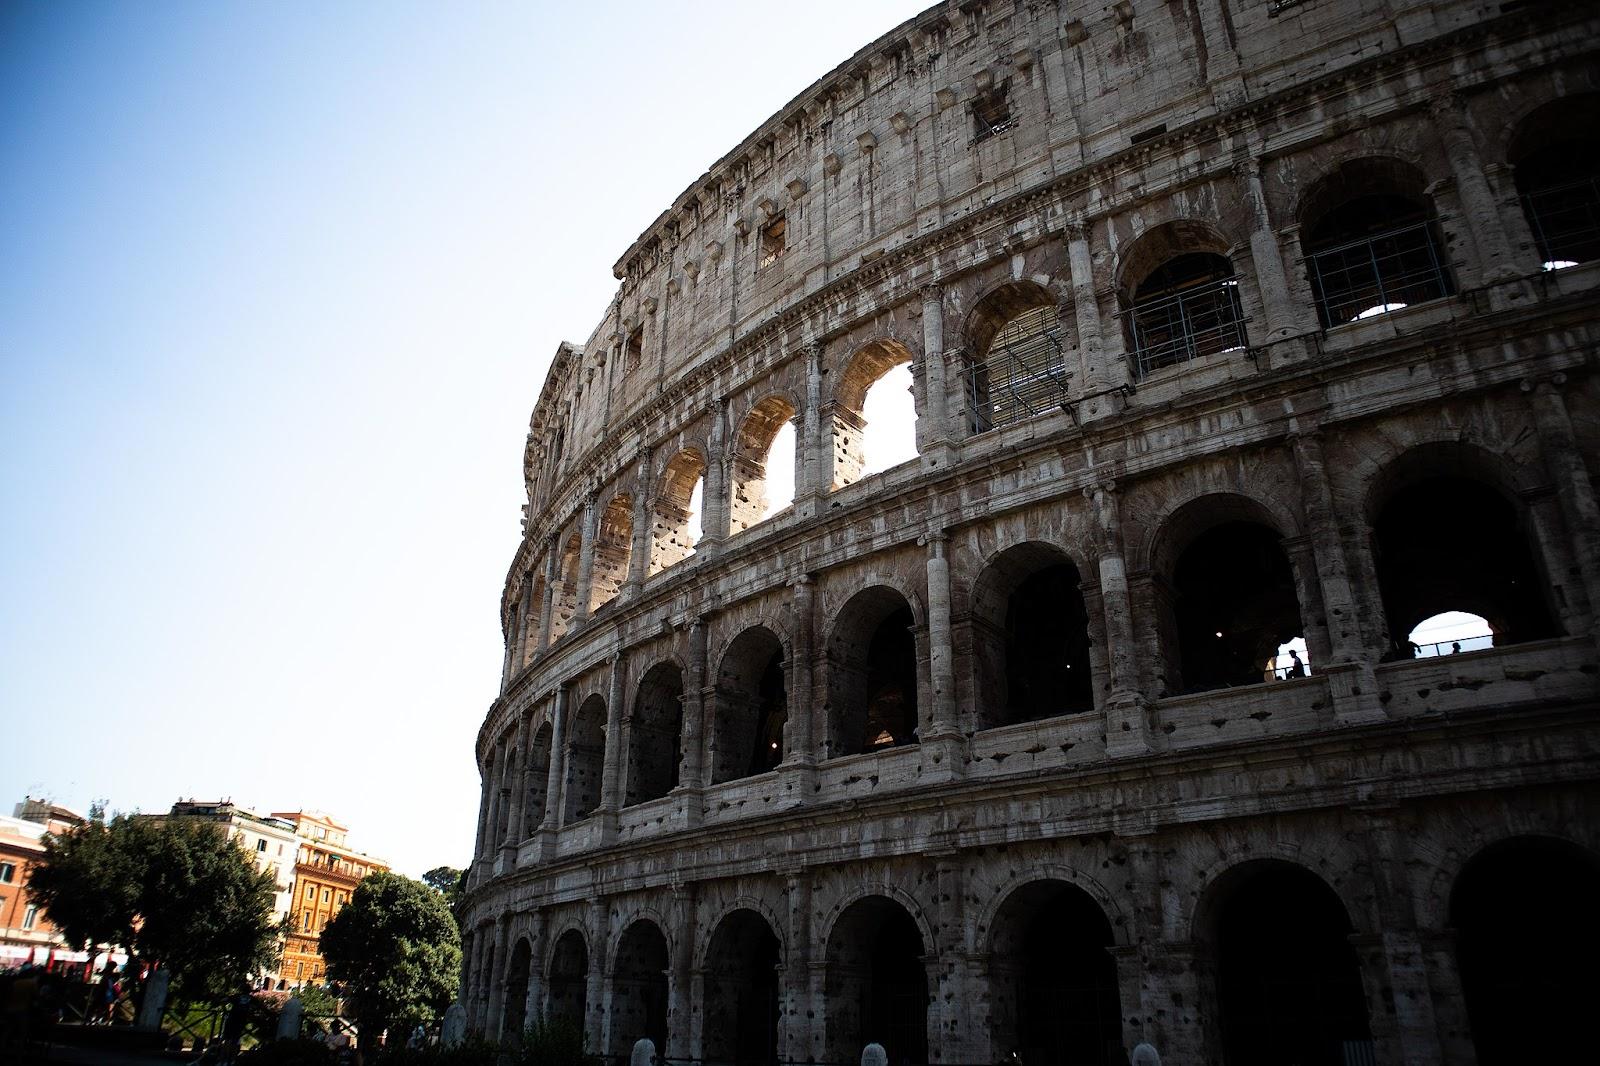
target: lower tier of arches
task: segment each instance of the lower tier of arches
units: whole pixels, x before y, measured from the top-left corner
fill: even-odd
[[[626,1058],[637,1040],[648,1037],[668,1060],[701,1063],[854,1063],[868,1042],[885,1046],[890,1062],[1123,1064],[1146,1043],[1167,1063],[1468,1064],[1562,1061],[1580,1051],[1578,1029],[1535,1019],[1576,1014],[1576,1006],[1600,994],[1600,978],[1587,961],[1600,946],[1600,833],[1592,780],[1507,792],[1466,792],[1405,803],[1257,815],[1127,835],[1108,833],[971,848],[932,845],[886,857],[817,864],[774,861],[773,870],[574,895],[570,883],[469,905],[463,1000],[477,1032],[509,1041],[532,1019],[565,1019],[582,1032],[589,1052]],[[627,886],[624,871],[595,868],[597,882]]]

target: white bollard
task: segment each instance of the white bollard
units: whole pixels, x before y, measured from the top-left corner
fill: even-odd
[[[633,1045],[628,1066],[656,1066],[656,1048],[653,1042],[647,1038],[642,1038]]]

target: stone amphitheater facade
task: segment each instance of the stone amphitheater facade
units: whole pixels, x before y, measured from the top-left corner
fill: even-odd
[[[1405,0],[976,0],[941,4],[870,44],[775,114],[678,197],[617,261],[618,295],[586,344],[561,344],[530,422],[524,533],[502,595],[505,677],[476,738],[483,800],[463,914],[466,1009],[477,1032],[511,1036],[539,1017],[573,1019],[594,1053],[624,1055],[645,1036],[667,1061],[853,1063],[875,1041],[894,1063],[1439,1063],[1575,1061],[1596,992],[1600,653],[1600,379],[1595,375],[1600,284],[1600,12],[1586,4]],[[863,476],[866,390],[905,363],[914,383],[916,459]],[[1413,626],[1447,609],[1477,615],[1491,631],[1466,646],[1413,647]],[[796,428],[794,501],[765,519],[769,447],[785,423]],[[1299,637],[1305,667],[1278,654]]]

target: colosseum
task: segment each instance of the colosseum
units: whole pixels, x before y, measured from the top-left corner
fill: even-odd
[[[536,1019],[571,1018],[595,1054],[625,1057],[643,1037],[670,1063],[854,1063],[879,1043],[891,1064],[1128,1063],[1349,1066],[1594,1061],[1583,1019],[1600,997],[1600,379],[1600,12],[1592,4],[1428,0],[949,0],[867,45],[775,114],[686,189],[616,261],[617,296],[586,342],[561,344],[530,420],[523,536],[503,588],[504,677],[476,738],[483,797],[463,916],[464,1002],[475,1032],[512,1038]]]

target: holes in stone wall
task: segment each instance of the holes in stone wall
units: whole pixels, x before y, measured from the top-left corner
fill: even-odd
[[[912,395],[911,352],[896,341],[877,341],[859,350],[842,371],[830,416],[833,475],[831,488],[838,488],[916,457],[916,405]]]
[[[564,1021],[581,1029],[584,1024],[587,1007],[588,949],[582,934],[577,929],[569,929],[559,937],[552,952],[546,998],[547,1002],[546,1018],[552,1021]]]
[[[828,715],[830,723],[829,756],[850,755],[916,743],[918,723],[918,667],[911,608],[899,592],[884,586],[874,586],[854,596],[839,613],[828,646]]]
[[[629,729],[629,752],[625,802],[631,805],[666,796],[678,783],[681,752],[683,682],[681,670],[673,663],[657,663],[645,675],[640,684]]]
[[[780,1016],[778,968],[781,964],[780,942],[765,919],[753,910],[739,908],[721,919],[710,939],[705,961],[703,1057],[709,1062],[740,1063],[769,1063],[778,1061],[778,1031]]]
[[[929,983],[923,960],[927,948],[915,921],[902,905],[884,896],[870,896],[852,903],[839,917],[828,937],[825,984],[827,1059],[833,1062],[851,1061],[865,1044],[876,1041],[886,1049],[890,1062],[924,1063],[928,1061],[927,1022]]]
[[[650,920],[639,920],[629,925],[619,941],[613,972],[609,1030],[612,1038],[611,1055],[628,1056],[637,1038],[649,1038],[663,1054],[667,1045],[668,971],[669,962],[667,941],[660,928]]]
[[[502,1021],[502,1032],[505,1038],[513,1042],[519,1039],[527,1024],[527,1000],[530,984],[532,961],[531,947],[526,939],[519,939],[512,952],[505,984],[505,997]]]
[[[565,807],[563,825],[586,818],[599,806],[601,790],[606,733],[606,708],[604,700],[598,695],[592,695],[584,701],[572,721],[566,756],[566,779],[564,790]]]
[[[1014,546],[993,560],[975,581],[972,620],[975,679],[981,729],[1094,709],[1088,620],[1076,567],[1063,553],[1049,545],[1033,542]]]
[[[793,501],[795,478],[795,435],[792,421],[796,413],[794,406],[783,397],[771,396],[759,402],[745,419],[734,439],[731,494],[729,516],[732,535],[744,531],[790,505]]]
[[[693,552],[702,533],[701,522],[703,487],[706,464],[700,452],[693,449],[685,449],[672,458],[663,470],[652,510],[651,551],[649,573],[653,575],[681,561]]]
[[[592,612],[619,595],[627,579],[632,550],[633,529],[632,496],[619,492],[598,516],[590,594],[590,611]]]
[[[758,625],[739,634],[724,655],[718,677],[710,747],[711,783],[719,783],[771,771],[783,758],[783,727],[788,713],[782,644],[771,631]]]

